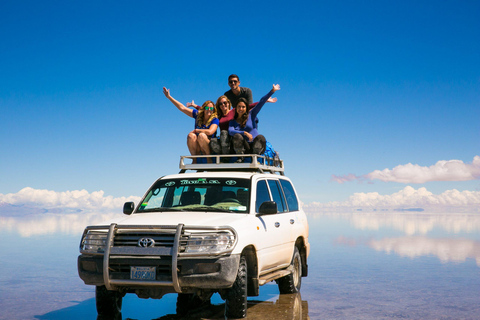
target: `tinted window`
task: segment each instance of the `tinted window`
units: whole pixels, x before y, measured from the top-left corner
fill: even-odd
[[[259,212],[259,208],[262,203],[266,201],[270,201],[270,198],[266,182],[265,180],[261,180],[257,182],[256,204],[256,210],[257,214]]]
[[[281,184],[282,185],[289,211],[298,211],[299,207],[298,205],[298,201],[294,190],[292,185],[289,181],[285,180],[280,180]]]
[[[284,198],[280,187],[277,180],[268,180],[268,185],[269,185],[273,200],[277,203],[278,212],[285,212],[286,210]]]

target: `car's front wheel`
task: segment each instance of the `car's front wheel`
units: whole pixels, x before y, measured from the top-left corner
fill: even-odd
[[[232,287],[227,290],[225,298],[225,318],[245,318],[247,311],[247,264],[246,259],[243,255],[240,259],[240,261],[236,279]]]
[[[96,300],[96,309],[100,319],[121,319],[121,314],[122,300],[123,296],[120,292],[107,290],[105,286],[97,286],[95,294]]]
[[[295,247],[293,256],[291,264],[292,269],[292,273],[276,280],[281,294],[287,294],[296,293],[300,291],[301,286],[302,266],[301,257],[299,251],[297,247]]]

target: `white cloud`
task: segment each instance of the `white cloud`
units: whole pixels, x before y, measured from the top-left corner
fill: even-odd
[[[97,191],[90,193],[85,190],[79,190],[60,192],[48,190],[41,190],[27,187],[16,193],[5,194],[0,194],[0,204],[3,203],[16,206],[24,206],[37,207],[49,209],[54,208],[73,208],[82,210],[91,209],[113,209],[122,208],[124,203],[127,201],[133,201],[138,202],[141,197],[123,197],[115,198],[112,196],[104,196],[104,191]]]
[[[459,191],[455,189],[446,191],[440,194],[436,195],[429,191],[424,187],[416,189],[407,185],[404,189],[390,195],[382,195],[377,192],[367,193],[356,193],[350,196],[348,200],[341,202],[318,203],[314,202],[304,206],[305,210],[313,211],[319,208],[336,210],[364,208],[367,209],[393,209],[416,208],[443,210],[447,209],[451,207],[456,210],[461,209],[464,211],[479,212],[480,208],[480,191]]]
[[[427,167],[409,163],[405,165],[399,165],[391,169],[376,170],[370,173],[360,176],[352,174],[341,176],[332,175],[332,181],[340,183],[357,180],[359,181],[370,180],[378,180],[386,182],[413,183],[424,183],[434,181],[464,181],[480,179],[480,156],[475,156],[471,164],[465,163],[460,160],[442,160],[431,166]]]

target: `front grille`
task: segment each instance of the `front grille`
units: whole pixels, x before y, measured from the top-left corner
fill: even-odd
[[[157,233],[138,232],[134,233],[117,233],[114,238],[114,242],[113,246],[118,247],[135,247],[139,246],[138,243],[140,239],[145,238],[153,239],[155,242],[155,247],[173,247],[175,235],[175,233]]]

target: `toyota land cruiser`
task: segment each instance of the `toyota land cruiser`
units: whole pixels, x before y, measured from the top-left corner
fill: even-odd
[[[99,315],[108,317],[120,314],[122,298],[127,293],[134,293],[141,298],[159,298],[168,293],[177,293],[177,314],[182,315],[188,310],[209,300],[213,293],[218,292],[225,301],[225,316],[231,318],[241,318],[247,315],[247,296],[259,296],[259,287],[271,281],[276,281],[281,294],[299,292],[301,284],[301,278],[307,276],[309,248],[307,218],[301,207],[293,184],[284,174],[283,160],[274,162],[262,156],[250,155],[250,162],[236,163],[222,163],[219,156],[210,156],[211,163],[196,163],[197,156],[182,156],[180,160],[180,173],[161,177],[149,188],[139,204],[128,202],[124,205],[125,218],[105,224],[86,227],[81,239],[78,266],[79,275],[86,285],[96,285],[96,307]]]

